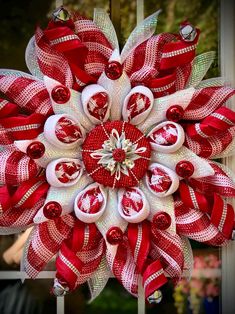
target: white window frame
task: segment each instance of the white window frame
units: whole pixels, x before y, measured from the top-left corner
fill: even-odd
[[[231,86],[235,87],[235,4],[234,0],[220,0],[220,56],[221,74],[231,85]],[[222,248],[222,301],[221,314],[235,314],[235,298],[234,294],[235,290],[235,241],[231,241],[227,247]],[[235,173],[235,155],[224,159],[224,163]],[[227,106],[234,110],[235,110],[235,96],[228,102]],[[235,201],[231,204],[235,207]]]

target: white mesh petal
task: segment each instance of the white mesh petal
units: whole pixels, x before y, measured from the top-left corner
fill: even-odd
[[[102,73],[98,81],[98,83],[102,86],[108,91],[112,98],[111,113],[111,120],[121,120],[122,106],[125,98],[131,89],[130,79],[129,78],[125,72],[123,71],[121,77],[115,80],[111,80],[106,76],[105,72]],[[109,61],[116,61],[120,62],[120,57],[117,50],[115,50],[111,56]]]
[[[162,10],[159,10],[145,19],[135,27],[135,28],[130,35],[127,41],[122,50],[121,54],[121,58],[122,62],[124,62],[128,55],[138,46],[143,42],[150,38],[154,33],[156,28],[158,16],[161,11]]]
[[[99,8],[95,8],[94,11],[94,16],[93,20],[94,22],[106,37],[112,46],[113,49],[119,49],[119,44],[115,29],[110,19],[108,14],[103,9]]]
[[[108,230],[112,227],[119,227],[124,233],[126,229],[128,224],[120,215],[117,209],[118,205],[117,189],[109,189],[107,195],[107,204],[106,209],[104,213],[100,219],[96,222],[97,227],[105,239],[106,239],[106,234]],[[115,254],[117,247],[116,245],[111,245],[106,241],[107,246],[108,250],[114,254]]]
[[[44,82],[49,93],[52,104],[53,110],[55,114],[68,114],[74,116],[85,129],[89,130],[93,127],[90,121],[84,112],[81,101],[81,93],[71,89],[70,90],[71,95],[69,101],[63,104],[58,104],[53,100],[51,96],[51,92],[53,88],[59,85],[61,86],[61,83],[57,81],[46,76],[44,76]]]
[[[152,221],[155,214],[159,212],[163,211],[169,214],[171,218],[171,226],[166,230],[172,233],[176,232],[175,214],[174,207],[174,201],[172,196],[162,197],[164,198],[159,198],[151,192],[147,186],[144,182],[141,182],[140,186],[146,197],[150,205],[150,213],[148,218],[151,222]]]
[[[83,175],[78,182],[78,183],[73,186],[69,187],[63,188],[50,187],[48,191],[46,199],[44,205],[48,202],[55,201],[59,203],[61,205],[62,209],[62,215],[68,214],[74,210],[74,201],[78,193],[83,190],[86,186],[92,182],[92,180],[89,176],[85,175]],[[37,213],[34,218],[34,222],[38,224],[48,220],[44,215],[43,212],[43,206]]]
[[[184,161],[188,161],[192,163],[194,167],[194,172],[191,178],[197,178],[204,177],[212,175],[214,175],[214,171],[213,169],[206,160],[198,156],[184,146],[182,146],[177,152],[169,154],[158,152],[152,152],[152,161],[157,162],[166,166],[173,170],[175,170],[176,166],[177,163],[184,160]]]
[[[184,109],[186,109],[190,102],[194,93],[195,89],[192,87],[187,89],[176,92],[173,94],[155,99],[154,104],[152,110],[146,120],[141,124],[137,127],[144,133],[148,132],[151,127],[156,124],[165,120],[166,120],[166,113],[167,109],[174,105],[179,105]]]
[[[80,147],[78,146],[74,149],[70,149],[66,150],[66,152],[62,149],[55,146],[49,143],[46,139],[43,133],[41,133],[38,137],[32,140],[23,140],[15,141],[14,143],[17,148],[21,151],[25,153],[26,153],[27,147],[33,142],[38,141],[44,144],[45,148],[45,152],[43,156],[41,158],[35,159],[34,160],[38,165],[44,168],[52,161],[56,159],[67,157],[68,158],[77,158],[81,159],[81,154]]]
[[[195,58],[193,61],[191,75],[187,84],[187,87],[196,86],[199,84],[207,72],[211,65],[214,60],[215,56],[215,52],[213,51],[208,51],[210,52],[203,53],[195,57]]]

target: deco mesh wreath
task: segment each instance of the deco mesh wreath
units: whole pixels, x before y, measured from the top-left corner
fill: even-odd
[[[181,24],[179,34],[166,33],[154,35],[158,12],[150,16],[134,29],[120,54],[116,33],[108,16],[103,10],[95,10],[93,21],[59,8],[45,30],[37,28],[35,36],[31,39],[26,50],[26,63],[32,75],[12,70],[0,70],[0,89],[8,99],[0,101],[1,144],[0,167],[1,234],[17,233],[33,225],[33,229],[26,245],[21,268],[34,279],[56,253],[56,276],[53,290],[56,295],[62,295],[77,288],[81,284],[88,281],[93,300],[102,290],[112,273],[132,295],[138,296],[138,282],[142,281],[146,296],[151,302],[160,296],[155,292],[167,282],[167,276],[176,284],[182,276],[189,276],[192,269],[193,257],[188,238],[215,246],[226,245],[231,238],[234,221],[234,210],[225,200],[235,196],[234,175],[223,165],[211,160],[232,154],[235,146],[235,113],[223,105],[235,92],[233,88],[224,85],[221,77],[201,81],[213,61],[214,53],[208,52],[195,57],[195,51],[200,31],[187,22]]]

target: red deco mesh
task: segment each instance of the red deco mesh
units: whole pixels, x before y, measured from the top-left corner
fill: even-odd
[[[165,73],[160,73],[160,75],[156,78],[149,80],[148,85],[148,86],[151,90],[153,92],[154,98],[157,98],[165,96],[169,94],[173,94],[176,90],[176,73],[175,69],[174,69],[169,72]]]
[[[74,224],[74,218],[72,215],[68,214],[54,220],[47,221],[35,226],[30,235],[27,243],[26,244],[26,248],[24,256],[23,264],[26,272],[31,278],[35,278],[37,275],[45,266],[58,251],[64,239],[68,238],[71,234],[71,231]]]
[[[189,77],[191,73],[192,67],[192,62],[181,65],[183,66],[176,67],[176,90],[180,90],[184,89],[188,81]]]
[[[43,205],[49,186],[43,177],[37,177],[24,182],[15,190],[12,196],[7,186],[0,187],[0,204],[3,211],[0,220],[0,226],[9,227],[24,227],[28,225],[33,223],[33,218],[41,206]]]
[[[5,150],[1,152],[0,153],[0,165],[1,163],[0,172],[0,184],[18,185],[22,182],[34,177],[39,173],[40,167],[31,159],[25,154],[19,151]]]
[[[26,117],[21,115],[13,117],[1,118],[0,119],[0,133],[1,131],[0,144],[2,145],[6,145],[11,144],[16,140],[23,140],[32,139],[36,138],[38,134],[39,134],[43,131],[43,127],[45,119],[44,115],[38,114],[33,114],[31,115]]]
[[[200,120],[206,117],[224,104],[227,100],[229,98],[235,93],[235,89],[228,87],[205,87],[207,88],[202,88],[197,90],[194,94],[190,103],[185,111],[184,116],[183,118],[189,120]]]
[[[235,125],[235,113],[231,110],[228,108],[224,107],[220,107],[220,108],[216,110],[205,118],[199,123],[192,124],[188,124],[186,128],[186,132],[189,136],[191,138],[195,140],[199,140],[213,136],[219,135],[221,133],[227,131],[227,130]]]
[[[181,182],[180,187],[180,192],[181,200],[183,201],[184,205],[190,208],[196,209],[209,214],[212,224],[228,239],[230,240],[234,224],[234,211],[232,206],[224,201],[218,194],[214,193],[213,196],[209,197],[205,195],[194,190],[183,182]]]
[[[98,267],[101,261],[105,251],[105,242],[100,233],[94,224],[89,224],[87,225],[77,220],[72,231],[71,237],[64,241],[59,252],[56,262],[56,266],[57,270],[56,276],[61,282],[65,282],[69,286],[70,290],[74,290],[77,286],[85,282],[92,274]]]
[[[214,169],[215,173],[213,176],[209,176],[198,179],[190,179],[190,185],[194,188],[208,195],[213,195],[213,193],[217,193],[222,196],[227,197],[234,197],[235,195],[235,185],[233,180],[229,178],[223,170],[216,164],[211,161],[209,163],[212,167]]]
[[[206,243],[210,245],[217,246],[225,245],[228,240],[210,221],[208,215],[195,209],[191,209],[185,206],[182,201],[176,200],[175,203],[175,209],[176,221],[177,233],[178,233],[196,241]]]
[[[73,87],[73,79],[71,71],[68,62],[63,54],[57,51],[51,47],[45,36],[43,32],[40,28],[37,28],[35,35],[35,41],[36,39],[35,46],[36,54],[39,66],[43,74],[53,78],[58,81],[62,84],[68,87]]]
[[[143,273],[144,269],[148,256],[150,248],[150,223],[147,221],[143,221],[142,223],[138,224],[128,224],[128,240],[131,250],[132,255],[134,259],[135,264],[137,265],[138,271],[141,275]]]
[[[207,158],[212,157],[223,152],[226,147],[230,144],[233,139],[233,136],[235,132],[234,123],[235,125],[235,113],[231,110],[225,107],[220,107],[201,121],[200,123],[188,124],[185,126],[186,136],[186,145],[194,152],[202,157],[206,157]]]
[[[111,46],[109,42],[105,36],[101,31],[95,24],[93,21],[84,18],[80,16],[76,15],[75,17],[74,15],[75,32],[79,37],[82,43],[88,48],[88,52],[84,63],[84,67],[87,73],[90,75],[97,77],[104,71],[104,68],[108,61],[113,51]]]
[[[12,75],[0,75],[0,91],[2,92],[10,99],[27,113],[32,113],[36,112],[44,115],[48,115],[53,113],[49,95],[43,82],[38,80],[31,79],[23,77],[19,77]]]
[[[231,128],[224,132],[222,132],[215,136],[211,136],[211,137],[207,139],[203,138],[199,140],[192,140],[191,137],[186,134],[186,138],[184,144],[187,147],[200,157],[208,158],[212,158],[222,153],[232,141],[235,135],[235,127],[231,127]]]
[[[3,214],[1,216],[0,222],[0,226],[5,230],[12,230],[20,228],[25,229],[29,226],[33,224],[33,219],[36,214],[41,207],[43,206],[45,199],[46,198],[40,198],[34,205],[29,208],[20,208],[10,207],[9,209],[5,210]]]
[[[171,234],[166,231],[157,230],[153,225],[151,229],[152,235],[152,244],[151,251],[150,255],[153,260],[159,259],[160,260],[164,270],[172,279],[175,284],[179,281],[182,275],[184,264],[184,257],[181,239],[177,234]]]
[[[137,296],[138,290],[138,283],[139,275],[136,264],[135,264],[129,244],[127,238],[124,238],[124,242],[118,246],[115,256],[112,254],[107,250],[106,256],[109,266],[112,271],[114,275],[121,283],[132,295]]]
[[[164,48],[161,61],[161,70],[165,70],[171,68],[175,68],[189,63],[194,59],[196,50],[196,46],[199,38],[200,30],[196,28],[197,34],[197,35],[193,42],[187,42],[183,40],[178,36],[175,38],[180,38],[180,40],[170,42],[165,45]]]
[[[160,35],[152,37],[136,47],[126,59],[124,63],[124,69],[127,73],[133,85],[137,85],[140,83],[146,82],[150,79],[158,75],[163,48],[166,43],[172,40],[174,36],[170,34],[160,34]],[[154,50],[155,54],[152,54]]]
[[[18,106],[17,105],[0,98],[0,117],[1,119],[4,118],[17,115],[19,110]]]

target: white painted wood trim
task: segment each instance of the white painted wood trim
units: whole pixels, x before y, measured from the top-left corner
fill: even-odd
[[[234,88],[235,86],[235,2],[228,0],[220,0],[220,52],[221,72],[222,76],[226,78],[226,81],[229,81]],[[235,287],[235,240],[226,247],[225,246],[222,250],[222,314],[235,314],[235,299],[234,295]],[[235,156],[224,158],[224,163],[235,172]],[[234,110],[235,110],[235,96],[233,99],[228,102],[227,106]],[[235,207],[235,201],[231,204]]]

